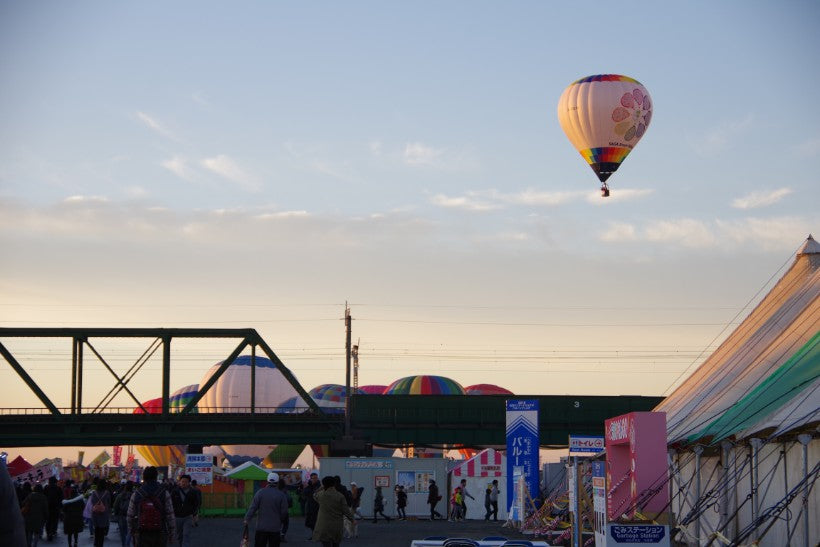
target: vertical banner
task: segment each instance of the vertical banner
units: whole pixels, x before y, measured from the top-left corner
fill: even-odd
[[[122,446],[113,446],[113,465],[116,466],[120,466],[122,462],[121,460],[122,452]]]
[[[197,480],[198,485],[209,485],[213,483],[213,457],[206,454],[186,454],[185,474],[189,474],[192,480]]]
[[[530,497],[534,498],[539,496],[539,441],[538,422],[539,400],[506,400],[506,433],[507,455],[507,492],[513,492],[515,487],[514,480],[514,467],[523,467],[523,472]],[[508,512],[513,498],[508,495]]]
[[[602,460],[591,461],[592,466],[593,507],[594,509],[594,534],[596,547],[605,547],[606,543],[607,507],[606,503],[607,499],[606,492],[606,471],[605,466],[606,462]]]

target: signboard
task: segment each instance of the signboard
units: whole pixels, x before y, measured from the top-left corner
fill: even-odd
[[[535,400],[506,400],[507,479],[507,492],[513,492],[515,487],[515,478],[514,469],[521,466],[530,497],[536,497],[539,492],[539,440],[538,423],[539,401]],[[513,499],[508,498],[508,512]]]
[[[603,436],[585,436],[571,435],[569,439],[569,454],[582,453],[599,453],[604,451],[605,447],[605,441]]]
[[[192,480],[196,480],[199,486],[213,484],[213,456],[205,454],[187,454],[186,459],[185,474],[190,475]]]
[[[613,523],[607,525],[607,530],[606,545],[609,547],[613,546],[620,547],[646,547],[650,546],[665,547],[670,547],[669,527],[663,525],[641,524],[617,524]]]
[[[374,487],[390,487],[390,477],[386,475],[376,475],[374,478]]]
[[[345,461],[345,469],[393,469],[393,461],[377,460],[366,460],[353,459]]]
[[[118,446],[113,446],[113,463],[116,467],[121,465],[122,446],[116,445]]]
[[[603,547],[607,546],[606,539],[607,511],[606,500],[606,476],[605,461],[592,461],[592,479],[594,522],[593,522],[595,542],[595,547]]]

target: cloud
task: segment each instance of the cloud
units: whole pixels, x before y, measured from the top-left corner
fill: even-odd
[[[436,194],[430,199],[431,203],[439,207],[479,212],[495,210],[500,208],[500,205],[487,202],[476,199],[468,193],[468,196],[450,197],[443,194]]]
[[[179,156],[174,156],[173,158],[163,161],[161,165],[173,173],[181,179],[189,181],[193,179],[194,173],[188,165],[187,160]]]
[[[102,196],[95,196],[75,195],[66,197],[63,201],[63,203],[68,204],[94,204],[109,203],[109,198]]]
[[[778,202],[786,196],[792,193],[791,188],[784,187],[775,190],[754,192],[736,199],[731,203],[732,207],[739,209],[753,209],[768,206]]]
[[[753,114],[749,114],[743,118],[738,120],[724,122],[708,130],[691,144],[697,154],[708,157],[716,155],[730,148],[732,140],[752,126],[754,119]]]
[[[799,155],[807,157],[812,157],[820,155],[820,138],[819,138],[806,141],[797,146],[797,151]]]
[[[431,165],[436,163],[441,158],[445,151],[442,149],[437,149],[419,142],[406,144],[403,157],[405,162],[410,165]]]
[[[607,228],[598,234],[598,240],[610,243],[625,243],[644,242],[664,244],[691,249],[710,249],[733,250],[740,248],[771,251],[787,249],[796,249],[798,243],[816,227],[816,220],[800,217],[776,217],[762,218],[748,217],[743,219],[706,221],[689,218],[684,218],[669,220],[649,220],[641,225],[619,222],[611,222]]]
[[[141,111],[137,111],[136,116],[145,126],[162,136],[173,140],[177,140],[173,134],[162,124],[157,120],[151,116]]]
[[[585,192],[584,195],[587,202],[597,206],[603,206],[610,205],[614,203],[629,202],[639,200],[654,193],[654,189],[643,189],[617,188],[612,190],[610,196],[602,198],[599,191],[591,192]]]
[[[497,193],[497,198],[510,204],[536,206],[555,206],[570,202],[575,201],[584,196],[587,192],[579,191],[559,191],[555,192],[539,191],[530,188],[518,193],[507,194]]]
[[[237,184],[246,189],[252,191],[257,191],[261,189],[261,185],[257,182],[238,165],[233,159],[226,155],[221,154],[214,157],[206,158],[201,161],[202,166],[214,173]]]

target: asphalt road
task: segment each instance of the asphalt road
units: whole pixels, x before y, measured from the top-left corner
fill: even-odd
[[[502,527],[503,522],[467,521],[453,523],[445,521],[414,520],[398,521],[394,520],[388,523],[382,520],[375,524],[367,520],[359,521],[358,538],[343,540],[342,544],[351,547],[408,547],[413,539],[419,539],[429,536],[441,535],[449,537],[465,537],[480,539],[489,536],[502,536],[512,539],[532,539],[532,536],[526,536],[513,529]],[[243,526],[241,518],[206,518],[200,520],[199,526],[194,529],[193,545],[199,547],[237,547],[240,543]],[[288,547],[316,547],[321,544],[308,539],[309,531],[304,525],[304,519],[300,517],[291,518],[289,531],[286,537]],[[105,543],[106,547],[119,547],[119,537],[116,525],[112,525]],[[61,533],[53,542],[41,541],[40,546],[45,547],[52,545],[65,545],[65,538]],[[87,530],[80,535],[80,546],[93,545]],[[253,524],[251,530],[251,547],[253,546]]]

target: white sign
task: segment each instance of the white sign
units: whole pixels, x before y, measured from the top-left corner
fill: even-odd
[[[569,453],[596,453],[603,452],[605,448],[604,436],[580,436],[572,435],[569,439]]]
[[[638,524],[617,524],[611,523],[607,525],[607,546],[626,547],[670,547],[669,527],[664,525]]]
[[[209,485],[213,483],[213,456],[204,454],[187,454],[186,459],[185,474],[190,475],[192,480],[196,480],[199,485]]]
[[[345,460],[345,469],[392,469],[393,465],[392,461],[384,461],[362,460],[353,459],[353,460]]]

